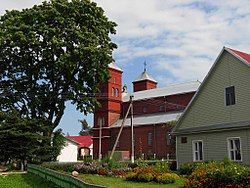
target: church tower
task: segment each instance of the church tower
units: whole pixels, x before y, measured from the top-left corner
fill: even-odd
[[[157,87],[157,81],[152,77],[148,74],[146,67],[146,62],[144,62],[144,70],[137,79],[133,81],[133,90],[134,92],[146,90],[153,89]]]
[[[109,127],[120,118],[121,111],[122,93],[122,70],[116,65],[112,61],[109,65],[108,71],[109,69],[110,78],[108,82],[100,85],[101,96],[97,99],[100,104],[100,107],[96,109],[94,113],[93,142],[93,154],[95,159],[103,157],[108,155],[108,151],[111,151],[110,144],[110,132]]]

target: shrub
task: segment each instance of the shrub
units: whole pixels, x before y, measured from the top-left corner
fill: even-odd
[[[179,176],[177,174],[173,173],[163,173],[163,174],[156,176],[156,182],[166,184],[174,183],[178,178],[179,180]]]
[[[125,179],[129,181],[136,181],[137,177],[137,173],[133,172],[130,172],[125,175]]]
[[[42,166],[53,170],[60,171],[70,172],[74,171],[74,166],[78,163],[58,163],[55,162],[51,163],[43,163]]]
[[[195,162],[197,163],[187,163],[181,164],[179,171],[180,174],[185,175],[190,175],[196,168],[205,164],[206,163],[199,162]]]
[[[153,174],[151,173],[139,173],[137,177],[137,180],[140,182],[149,182],[153,180],[154,178]]]
[[[210,162],[199,166],[193,171],[186,182],[184,187],[216,187],[220,188],[229,187],[236,187],[234,188],[242,187],[246,187],[250,185],[250,168],[236,163],[230,162]]]
[[[169,163],[167,162],[157,162],[156,164],[155,162],[154,168],[155,172],[161,173],[168,172],[169,172]]]
[[[103,168],[102,168],[98,170],[97,171],[98,176],[99,175],[106,176],[110,173],[109,172],[107,169]]]

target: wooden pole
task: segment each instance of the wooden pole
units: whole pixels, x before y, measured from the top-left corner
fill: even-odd
[[[98,157],[99,163],[101,161],[102,157],[102,150],[101,152],[102,148],[102,142],[101,144],[102,140],[102,122],[103,124],[102,119],[97,120],[99,121],[99,159]]]
[[[113,155],[117,145],[119,139],[123,128],[124,127],[125,121],[128,115],[131,108],[131,103],[130,103],[129,107],[125,116],[122,122],[121,127],[117,136],[115,143],[113,147],[110,155],[110,159],[112,159]]]
[[[133,96],[130,96],[131,106],[131,162],[134,163],[134,134],[133,119]]]

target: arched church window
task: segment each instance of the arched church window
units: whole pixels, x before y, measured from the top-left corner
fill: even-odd
[[[115,88],[112,88],[111,95],[114,96],[115,96]]]
[[[118,97],[119,95],[119,91],[117,87],[116,89],[115,96]]]

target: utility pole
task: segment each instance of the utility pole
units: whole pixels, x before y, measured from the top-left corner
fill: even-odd
[[[99,162],[100,162],[102,158],[102,142],[101,144],[102,140],[102,124],[103,122],[101,117],[98,121],[99,121],[99,160],[98,158]]]
[[[131,106],[131,162],[134,163],[134,134],[133,119],[133,95],[130,96]]]
[[[114,145],[111,152],[110,157],[111,160],[112,158],[117,145],[119,139],[125,123],[125,121],[128,115],[131,108],[131,102],[130,100],[130,104],[127,111],[125,116],[123,120],[118,134]]]

